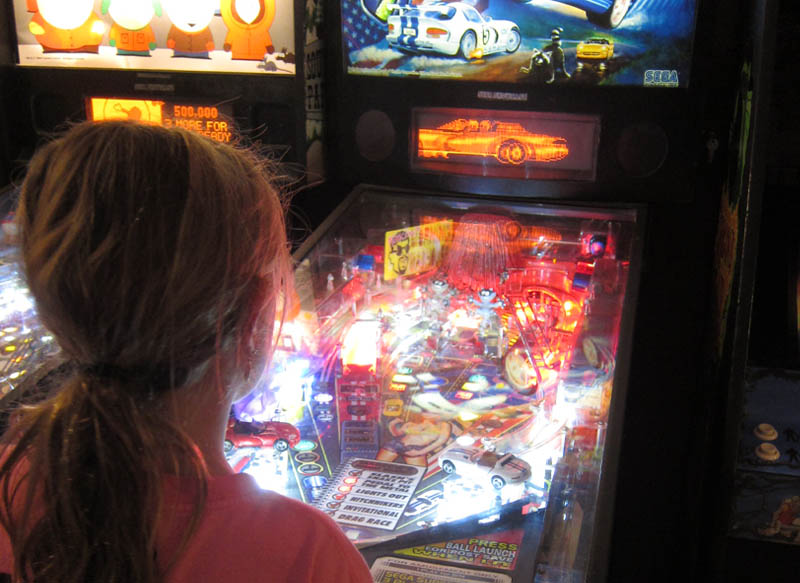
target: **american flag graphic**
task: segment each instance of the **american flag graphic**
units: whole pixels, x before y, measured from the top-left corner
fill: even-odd
[[[343,36],[348,52],[377,43],[386,38],[387,25],[374,15],[381,0],[342,0],[342,20]],[[397,4],[403,4],[400,0]]]

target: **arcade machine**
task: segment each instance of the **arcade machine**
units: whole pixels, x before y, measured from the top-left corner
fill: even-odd
[[[329,130],[338,182],[351,185],[346,198],[296,253],[296,297],[290,298],[270,379],[257,392],[234,406],[227,436],[228,458],[235,469],[252,473],[264,485],[317,506],[338,522],[367,558],[376,581],[590,581],[689,578],[696,568],[703,507],[698,481],[706,458],[705,389],[701,381],[703,317],[707,304],[718,186],[709,174],[729,112],[713,96],[708,60],[716,59],[714,84],[730,80],[724,61],[729,29],[710,4],[637,2],[380,2],[344,0],[337,4],[341,49],[329,62]]]
[[[787,171],[796,167],[797,148],[792,144],[797,125],[789,115],[794,109],[796,79],[788,52],[796,24],[790,7],[771,2],[756,2],[748,34],[750,41],[742,63],[742,81],[737,96],[739,114],[734,120],[731,136],[739,155],[729,161],[718,231],[715,301],[720,317],[717,321],[714,376],[708,377],[718,388],[721,408],[715,446],[719,454],[709,469],[715,512],[713,537],[709,537],[709,580],[772,581],[793,581],[797,579],[796,559],[800,542],[800,365],[800,286],[799,240],[796,231],[797,203],[793,194],[798,183]]]
[[[2,125],[3,185],[21,176],[23,167],[39,141],[74,120],[128,119],[186,128],[223,142],[242,140],[285,164],[288,182],[298,184],[305,179],[299,168],[315,165],[306,159],[314,141],[306,138],[307,111],[298,95],[303,95],[303,56],[308,37],[304,29],[304,4],[290,0],[239,2],[228,0],[16,0],[3,5],[0,20],[10,42],[1,49],[8,58],[4,68]],[[6,188],[3,197],[3,248],[1,296],[2,364],[0,368],[0,396],[11,392],[20,379],[58,351],[38,324],[17,273],[12,218],[14,202],[14,187]]]
[[[7,16],[14,25],[11,32],[17,63],[14,77],[17,125],[12,128],[17,157],[24,160],[38,137],[62,126],[65,121],[89,119],[132,119],[180,126],[228,142],[236,135],[265,146],[273,146],[286,162],[305,162],[305,113],[293,97],[303,89],[301,77],[303,52],[300,7],[289,1],[247,3],[237,9],[237,2],[162,0],[117,0],[61,2],[15,0]]]

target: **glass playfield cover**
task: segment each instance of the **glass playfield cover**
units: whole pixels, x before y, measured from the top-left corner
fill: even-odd
[[[494,520],[505,512],[543,517],[538,561],[580,576],[586,570],[605,452],[609,414],[615,394],[618,348],[629,293],[633,253],[637,247],[636,210],[545,206],[528,203],[408,194],[368,187],[356,190],[296,253],[296,296],[288,301],[290,316],[283,324],[270,375],[255,392],[234,405],[226,438],[226,456],[236,470],[253,474],[262,486],[313,504],[334,518],[357,545],[368,546],[463,519]],[[466,541],[440,553],[463,565]]]

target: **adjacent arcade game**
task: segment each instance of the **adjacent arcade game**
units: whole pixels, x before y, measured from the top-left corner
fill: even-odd
[[[716,514],[708,554],[713,559],[707,578],[715,580],[749,580],[794,581],[797,577],[795,561],[800,543],[800,342],[800,262],[800,242],[796,233],[797,203],[793,195],[797,182],[786,171],[796,165],[797,150],[789,137],[797,129],[787,114],[794,110],[796,78],[776,73],[791,70],[786,49],[794,36],[790,7],[770,2],[756,2],[751,9],[753,17],[747,31],[748,46],[741,63],[741,81],[737,93],[737,112],[729,138],[738,156],[729,160],[717,238],[718,257],[715,267],[715,366],[708,377],[719,389],[719,431],[715,445],[719,454],[708,469]]]
[[[273,155],[289,163],[306,164],[305,109],[297,96],[303,93],[303,6],[291,0],[218,1],[150,0],[15,0],[6,10],[16,62],[7,95],[14,158],[25,161],[41,135],[58,129],[66,120],[99,119],[130,119],[181,126],[227,142],[237,136],[270,149]]]
[[[0,392],[0,403],[25,381],[39,366],[53,358],[57,358],[59,349],[52,336],[39,322],[31,295],[24,282],[19,270],[15,234],[11,225],[3,222],[0,237],[0,323]]]
[[[0,397],[10,393],[41,361],[49,359],[57,350],[39,325],[18,274],[13,226],[14,184],[22,175],[24,165],[39,141],[74,120],[127,119],[189,129],[223,142],[243,140],[286,164],[288,180],[297,184],[306,178],[299,168],[307,164],[311,141],[306,139],[307,108],[303,106],[303,56],[306,42],[304,4],[290,0],[57,0],[17,0],[3,4],[0,21],[4,42],[0,52],[3,76],[0,157],[2,176],[0,251],[0,324]]]
[[[718,187],[712,171],[729,116],[728,104],[704,107],[716,90],[702,55],[723,58],[729,23],[711,19],[693,3],[616,2],[607,6],[544,2],[380,2],[344,0],[338,4],[342,52],[328,61],[332,166],[350,194],[297,253],[297,297],[291,299],[271,377],[258,392],[234,406],[228,433],[228,455],[233,468],[255,474],[264,486],[296,496],[328,512],[363,551],[377,581],[588,581],[689,578],[696,570],[703,509],[702,480],[708,434],[702,421],[708,389],[701,381],[706,311]],[[716,62],[715,84],[731,81],[727,70]]]

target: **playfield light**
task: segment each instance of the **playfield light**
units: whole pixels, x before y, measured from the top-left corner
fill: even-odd
[[[459,420],[463,422],[469,422],[473,421],[479,417],[476,413],[469,411],[460,411],[458,415]]]
[[[494,522],[500,519],[500,515],[498,512],[487,517],[482,518],[478,520],[479,525],[480,524],[489,524]]]
[[[476,438],[468,434],[464,434],[456,438],[456,443],[461,446],[468,447],[472,445],[476,442]]]

